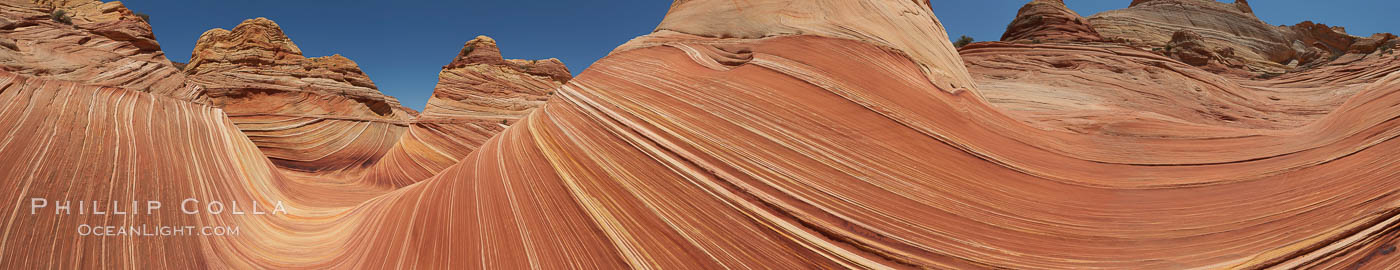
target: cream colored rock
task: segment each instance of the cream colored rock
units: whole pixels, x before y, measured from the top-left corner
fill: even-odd
[[[1107,39],[1137,47],[1165,49],[1175,33],[1184,30],[1199,34],[1205,47],[1232,52],[1251,73],[1280,73],[1319,66],[1350,53],[1368,54],[1375,50],[1366,45],[1357,49],[1371,49],[1363,52],[1351,52],[1352,45],[1362,39],[1345,33],[1345,28],[1305,21],[1291,26],[1275,26],[1258,19],[1247,1],[1237,1],[1233,3],[1223,3],[1211,0],[1135,0],[1128,8],[1103,12],[1089,17],[1090,22],[1098,32]]]
[[[79,82],[96,86],[119,87],[187,100],[193,99],[199,90],[185,83],[185,76],[166,58],[147,23],[119,2],[109,2],[73,0],[69,1],[0,1],[0,55],[0,68],[14,73],[52,79]],[[49,15],[57,10],[63,10],[71,19],[71,25],[52,20]]]
[[[639,48],[664,44],[671,40],[683,40],[695,36],[713,38],[718,43],[783,36],[808,35],[829,37],[869,42],[893,49],[909,56],[919,64],[926,78],[946,92],[976,91],[972,79],[961,66],[961,61],[954,47],[946,41],[948,36],[938,19],[934,17],[928,1],[836,0],[813,0],[799,5],[788,1],[679,0],[674,2],[667,14],[653,34],[635,39],[616,49],[613,53]]]

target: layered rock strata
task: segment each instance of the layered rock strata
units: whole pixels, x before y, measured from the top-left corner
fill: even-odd
[[[102,86],[119,87],[192,101],[200,90],[191,85],[186,85],[185,75],[166,58],[146,21],[118,2],[85,1],[0,1],[0,69],[19,74]],[[55,12],[63,12],[67,22],[53,18]]]
[[[351,60],[339,55],[307,58],[276,23],[264,18],[248,19],[231,30],[213,29],[201,34],[185,70],[191,82],[204,88],[197,100],[223,109],[240,129],[252,139],[278,166],[309,172],[345,172],[353,175],[375,163],[394,144],[416,112],[401,106],[395,98],[383,95],[365,73]]]
[[[1247,71],[1257,74],[1274,74],[1321,65],[1349,54],[1370,54],[1377,51],[1366,44],[1378,44],[1392,36],[1382,35],[1370,38],[1362,38],[1347,34],[1344,28],[1325,25],[1307,21],[1290,26],[1275,26],[1264,22],[1257,17],[1247,1],[1238,1],[1226,3],[1210,0],[1138,0],[1132,2],[1128,8],[1108,11],[1090,16],[1088,20],[1095,30],[1108,40],[1138,47],[1165,49],[1177,33],[1185,31],[1199,35],[1202,46],[1212,51],[1228,51],[1238,58]]]
[[[0,263],[13,268],[450,268],[521,269],[720,268],[1133,269],[1239,268],[1395,269],[1400,265],[1393,246],[1400,237],[1400,162],[1400,75],[1384,57],[1366,57],[1265,80],[1224,77],[1149,51],[1115,45],[979,43],[955,52],[926,1],[676,0],[658,31],[624,45],[557,89],[553,97],[441,172],[413,184],[366,196],[330,189],[306,189],[284,170],[216,108],[135,91],[0,71],[0,178],[0,199],[12,213],[0,217]],[[176,200],[188,198],[288,203],[288,213],[248,215],[208,211],[184,215],[69,215],[24,209],[33,197],[73,200]],[[243,233],[213,237],[85,237],[69,233],[86,224],[135,225],[239,226]],[[999,101],[1018,98],[1054,103],[1044,113],[1088,111],[1084,129],[1049,129]],[[1224,107],[1228,117],[1276,116],[1288,123],[1199,119],[1141,105],[1155,102],[1188,108]],[[1052,73],[1024,81],[1022,96],[983,82],[1022,74]],[[1040,99],[1036,95],[1095,95],[1108,95],[1097,103]],[[999,73],[979,61],[1025,70]],[[1329,87],[1330,98],[1301,93]],[[1272,110],[1317,109],[1317,114]],[[1154,87],[1143,80],[1181,84]]]
[[[381,185],[402,186],[426,179],[455,164],[480,147],[489,139],[545,103],[555,92],[557,88],[573,77],[559,59],[530,60],[504,59],[494,39],[483,35],[465,43],[459,54],[439,72],[439,81],[423,112],[413,122],[396,145],[387,154],[364,179]]]
[[[1033,43],[1044,42],[1094,42],[1103,41],[1103,37],[1098,34],[1085,18],[1067,7],[1062,0],[1035,0],[1028,3],[1019,10],[1016,17],[1007,27],[1000,41],[1024,41]]]

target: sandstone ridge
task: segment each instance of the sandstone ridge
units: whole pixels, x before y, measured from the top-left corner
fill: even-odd
[[[1164,49],[1178,32],[1185,31],[1198,35],[1202,47],[1212,51],[1230,50],[1247,72],[1258,74],[1275,74],[1325,65],[1339,58],[1358,58],[1378,52],[1376,44],[1383,44],[1393,39],[1393,35],[1381,34],[1365,38],[1348,35],[1343,28],[1307,21],[1288,26],[1275,26],[1264,22],[1257,17],[1247,1],[1226,3],[1210,0],[1137,0],[1127,8],[1107,11],[1090,16],[1088,20],[1103,37],[1111,41],[1137,47]]]
[[[70,1],[0,1],[0,68],[13,73],[101,86],[118,87],[192,101],[200,90],[186,83],[185,75],[166,58],[149,25],[144,19],[118,2],[103,2],[92,0],[74,0]],[[68,21],[64,22],[51,17],[61,11]]]
[[[278,24],[266,18],[257,18],[244,21],[231,30],[212,29],[201,35],[184,71],[189,77],[190,82],[204,87],[197,101],[218,107],[227,112],[234,123],[280,167],[312,172],[330,171],[356,175],[377,161],[394,143],[416,112],[401,105],[397,99],[384,95],[354,61],[338,54],[324,57],[305,57],[299,47],[286,35]]]
[[[1062,0],[1035,0],[1028,3],[1019,10],[1015,19],[1010,23],[1001,39],[1002,41],[1059,42],[1091,42],[1102,41],[1103,37],[1098,34],[1085,18],[1068,8]]]

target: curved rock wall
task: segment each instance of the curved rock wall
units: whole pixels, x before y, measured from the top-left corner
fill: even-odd
[[[555,90],[553,97],[438,173],[402,187],[378,188],[373,180],[330,185],[303,181],[300,170],[280,168],[254,136],[242,137],[240,120],[220,117],[220,109],[139,92],[0,71],[0,178],[0,199],[11,212],[0,217],[0,263],[9,267],[248,268],[604,268],[851,268],[1172,269],[1195,268],[1397,268],[1400,261],[1393,253],[1400,225],[1400,139],[1400,77],[1391,58],[1369,57],[1263,81],[1220,76],[1151,52],[1114,45],[983,43],[962,48],[967,57],[955,55],[945,37],[911,43],[892,41],[890,29],[943,31],[930,14],[905,8],[928,8],[925,1],[689,1],[677,1],[662,26],[735,19],[759,24],[697,24],[656,32],[623,46]],[[70,216],[24,213],[22,203],[33,196],[79,200],[175,199],[181,196],[288,203],[289,213],[266,215],[233,214]],[[174,238],[113,237],[89,238],[63,233],[86,223],[125,225],[144,223],[241,226],[245,232],[235,236]],[[1080,111],[1104,117],[1064,118],[1090,128],[1073,130],[1028,120],[1022,108],[1051,113]],[[1019,82],[1028,91],[995,93],[996,83],[954,92],[949,86],[1006,80],[1020,73],[1042,76]],[[1241,120],[1193,118],[1183,109],[1149,107],[1155,103],[1192,108],[1215,108]],[[1098,98],[1100,103],[1047,98],[1053,94]],[[1250,116],[1284,118],[1288,123],[1242,120]],[[1324,109],[1311,115],[1266,108]],[[1335,96],[1320,98],[1303,93],[1323,88]],[[1018,99],[1054,103],[1044,106],[1007,103]],[[723,11],[735,16],[715,19],[695,16]],[[699,33],[783,33],[775,35],[703,35]]]

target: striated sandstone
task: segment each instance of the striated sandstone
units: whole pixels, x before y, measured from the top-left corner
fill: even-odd
[[[1100,33],[1106,37],[1122,39],[1133,45],[1157,48],[1164,47],[1177,31],[1190,30],[1202,36],[1205,44],[1210,47],[1230,47],[1236,54],[1249,61],[1245,64],[1256,70],[1271,72],[1283,72],[1288,62],[1298,60],[1297,55],[1307,47],[1296,48],[1283,30],[1259,20],[1252,12],[1247,3],[1222,3],[1211,0],[1136,0],[1126,9],[1106,11],[1089,17],[1090,21]]]
[[[384,190],[365,187],[392,180],[373,179],[336,186],[306,185],[295,170],[280,169],[272,153],[218,108],[128,90],[0,71],[0,179],[0,201],[13,212],[0,218],[0,264],[15,268],[393,268],[570,269],[685,268],[708,269],[987,269],[1178,269],[1215,268],[1396,269],[1400,258],[1392,254],[1400,225],[1400,165],[1394,158],[1400,151],[1400,61],[1393,57],[1343,57],[1315,68],[1259,80],[1222,76],[1150,51],[1114,44],[980,42],[955,53],[945,35],[925,35],[926,43],[904,40],[901,33],[944,33],[924,1],[680,0],[663,21],[670,26],[622,46],[555,90],[554,96],[440,172],[411,184]],[[291,214],[239,215],[234,214],[71,216],[24,213],[22,201],[33,196],[85,200],[179,199],[188,193],[207,199],[290,202]],[[243,234],[217,237],[85,237],[67,232],[88,223],[241,226]]]
[[[572,76],[562,62],[556,59],[532,60],[504,59],[495,41],[489,37],[479,36],[465,44],[459,55],[439,73],[440,81],[419,119],[424,120],[450,119],[455,120],[475,119],[482,120],[516,120],[544,102],[556,87],[568,81]]]
[[[1288,129],[1314,122],[1351,97],[1359,89],[1347,87],[1338,87],[1339,83],[1289,83],[1281,79],[1260,83],[1243,76],[1230,76],[1215,58],[1202,58],[1208,64],[1196,66],[1181,58],[1187,49],[1174,49],[1170,57],[1133,48],[1103,44],[1091,45],[1041,44],[1012,44],[996,42],[963,48],[961,52],[973,77],[977,79],[989,101],[1031,124],[1047,130],[1145,136],[1160,136],[1160,130],[1137,127],[1143,122],[1172,127],[1180,132],[1173,136],[1190,136],[1198,129],[1237,128],[1260,129]],[[1349,76],[1362,76],[1349,83],[1362,83],[1377,80],[1379,75],[1400,66],[1392,64],[1377,64],[1389,67],[1374,72],[1300,76],[1311,79],[1341,78]],[[1197,51],[1213,57],[1219,53]]]
[[[293,93],[314,95],[360,103],[360,106],[319,106],[320,104],[297,104],[316,107],[295,110],[281,109],[285,112],[316,113],[343,116],[391,119],[409,119],[414,114],[402,107],[394,98],[383,95],[356,63],[340,55],[307,58],[303,56],[299,48],[286,36],[275,22],[264,18],[257,18],[245,21],[231,31],[220,29],[213,29],[204,33],[196,44],[190,61],[184,70],[191,76],[191,80],[207,87],[205,96],[211,102],[221,107],[229,107],[224,102],[236,101],[221,98],[227,95],[236,95],[259,91],[275,94]],[[232,112],[241,112],[242,107],[228,108]]]
[[[74,26],[112,39],[117,41],[126,42],[145,51],[153,51],[161,49],[150,28],[149,24],[118,1],[104,2],[93,0],[34,0],[33,2],[43,8],[55,10],[63,10],[74,19]]]
[[[257,148],[216,108],[135,91],[0,71],[0,116],[0,132],[5,136],[0,146],[0,175],[14,178],[1,186],[6,192],[0,193],[6,207],[20,207],[13,203],[23,201],[27,210],[32,197],[87,202],[106,201],[159,200],[168,208],[198,192],[213,195],[199,198],[227,201],[283,200],[277,193],[259,192],[283,182]],[[195,237],[104,237],[107,246],[83,243],[98,236],[79,236],[78,227],[129,224],[159,225],[256,224],[258,218],[248,215],[186,215],[167,213],[148,215],[31,215],[28,210],[3,218],[4,241],[0,243],[0,260],[9,268],[99,268],[125,265],[144,269],[219,267],[238,268],[245,264],[212,256],[228,250]],[[244,233],[261,234],[267,227],[243,226]],[[112,246],[139,247],[132,249]]]
[[[364,178],[379,185],[404,186],[430,177],[453,165],[480,147],[489,139],[545,103],[553,95],[557,88],[572,78],[566,66],[557,59],[533,60],[504,59],[494,39],[483,35],[465,43],[461,51],[439,74],[439,81],[423,112],[416,118],[399,141]]]
[[[938,85],[940,90],[948,92],[976,91],[971,79],[963,72],[946,69],[961,62],[954,48],[946,41],[948,35],[937,18],[932,15],[931,6],[927,1],[864,1],[818,0],[798,5],[781,2],[760,1],[746,4],[734,4],[724,0],[676,0],[654,33],[630,41],[613,52],[667,44],[674,40],[693,40],[696,36],[714,39],[714,45],[701,46],[714,48],[730,40],[797,35],[810,35],[869,42],[893,49],[914,59],[930,82]],[[703,51],[726,51],[721,54],[739,54],[740,48],[703,49]],[[889,21],[878,23],[870,23],[870,17]],[[773,16],[773,14],[788,14],[785,16]]]
[[[1015,19],[1008,25],[1001,41],[1061,42],[1091,42],[1102,41],[1103,39],[1088,22],[1088,20],[1068,8],[1062,0],[1034,0],[1021,7]]]
[[[1232,52],[1250,73],[1279,73],[1318,66],[1348,54],[1369,54],[1375,51],[1368,46],[1353,47],[1361,38],[1347,34],[1344,28],[1306,21],[1290,26],[1275,26],[1265,23],[1256,16],[1246,0],[1232,3],[1223,3],[1211,0],[1135,0],[1126,9],[1112,10],[1090,16],[1089,20],[1097,31],[1107,39],[1137,47],[1162,48],[1169,44],[1176,33],[1186,31],[1201,35],[1201,45],[1212,50],[1226,50]]]
[[[264,18],[247,19],[232,30],[212,29],[201,35],[184,70],[191,82],[203,87],[198,100],[223,109],[240,129],[251,138],[278,166],[309,172],[342,172],[353,175],[375,163],[394,143],[416,112],[401,106],[395,98],[383,95],[354,61],[339,55],[307,58],[275,22]]]
[[[0,69],[16,73],[53,79],[80,82],[93,85],[127,88],[192,101],[199,90],[185,83],[185,76],[167,60],[147,23],[118,2],[104,2],[89,0],[67,1],[0,1]],[[72,25],[53,21],[49,15],[55,10],[64,10],[72,19]]]

